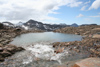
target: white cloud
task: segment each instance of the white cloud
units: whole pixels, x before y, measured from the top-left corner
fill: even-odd
[[[83,8],[82,6],[81,11],[85,11],[88,6],[88,4],[92,1],[88,0],[90,1],[85,2]]]
[[[85,15],[79,14],[79,15],[75,17],[83,17]]]
[[[85,4],[89,4],[91,1],[90,0],[87,2],[85,2]]]
[[[87,5],[85,6],[84,6],[80,9],[83,11],[86,9]]]
[[[54,11],[60,9],[60,6],[64,6],[65,5],[71,7],[78,7],[82,2],[77,1],[79,0],[0,0],[0,18],[5,18],[0,20],[9,20],[9,21],[13,20],[18,21],[18,20],[25,21],[30,19],[39,20],[37,21],[50,20],[57,20],[57,18],[49,16],[47,15],[52,13],[53,14],[57,14],[59,13]]]
[[[95,0],[89,8],[89,10],[94,9],[98,9],[100,6],[100,0]]]
[[[91,17],[95,17],[93,18],[97,17],[100,17],[100,15],[95,15],[97,16],[88,16]]]

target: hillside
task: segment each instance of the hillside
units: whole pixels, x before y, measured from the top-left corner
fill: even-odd
[[[67,27],[60,29],[54,30],[54,32],[64,33],[73,34],[84,35],[82,36],[87,35],[92,35],[100,32],[100,25],[88,25],[84,26],[74,27]]]

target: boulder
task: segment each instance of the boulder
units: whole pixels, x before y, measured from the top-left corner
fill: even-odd
[[[14,45],[6,45],[5,47],[5,51],[6,50],[12,54],[14,54],[16,52],[24,50],[25,49],[21,47],[17,47]]]
[[[53,52],[57,53],[60,53],[64,51],[64,48],[59,48],[60,49],[57,49]]]
[[[0,54],[0,62],[3,62],[4,60],[4,59]]]
[[[94,34],[92,38],[100,38],[100,34]]]
[[[7,51],[4,51],[1,53],[2,57],[6,57],[11,56],[11,53]]]
[[[3,52],[4,49],[1,47],[0,48],[0,52]]]
[[[16,51],[20,51],[25,50],[25,49],[21,47],[17,47]]]
[[[86,58],[88,59],[84,59],[75,63],[74,66],[71,67],[100,67],[100,58]]]
[[[4,45],[0,44],[0,48],[1,47]]]

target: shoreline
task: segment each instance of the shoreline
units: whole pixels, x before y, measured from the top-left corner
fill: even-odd
[[[31,32],[44,32],[40,30],[36,30],[30,31],[17,28],[10,27],[4,26],[3,25],[1,29],[0,27],[0,62],[3,62],[5,59],[6,58],[10,56],[11,56],[17,52],[24,50],[26,50],[24,48],[15,46],[16,45],[9,44],[13,39],[14,38],[17,36],[19,36],[19,35]]]
[[[56,30],[53,32],[57,32],[71,34],[75,34],[83,36],[83,39],[80,41],[66,42],[59,42],[64,44],[61,46],[68,46],[72,45],[81,46],[85,46],[83,47],[87,46],[92,54],[91,53],[91,57],[92,55],[95,57],[100,57],[100,48],[99,50],[100,46],[100,36],[99,38],[100,35],[98,34],[100,31],[100,26],[98,25],[90,25],[88,26],[73,27],[69,27]],[[96,56],[94,56],[95,54]],[[56,43],[55,42],[55,44],[56,44]],[[68,45],[68,43],[69,43],[69,44]]]

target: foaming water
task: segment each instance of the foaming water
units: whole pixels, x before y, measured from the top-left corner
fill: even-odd
[[[59,62],[59,60],[61,64],[61,58],[69,53],[66,51],[61,52],[63,53],[57,53],[59,54],[54,53],[54,49],[55,50],[52,46],[52,45],[38,44],[36,44],[32,47],[27,47],[26,50],[30,50],[31,51],[34,56],[35,54],[35,57],[40,58],[46,60],[54,60]]]

